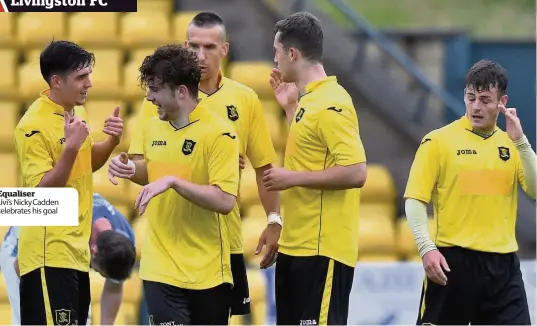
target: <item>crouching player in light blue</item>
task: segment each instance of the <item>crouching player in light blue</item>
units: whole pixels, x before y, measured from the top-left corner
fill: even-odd
[[[93,194],[93,207],[92,232],[89,245],[92,257],[91,262],[91,267],[106,279],[101,297],[101,317],[100,324],[113,324],[118,312],[122,300],[123,282],[128,279],[132,271],[136,257],[134,233],[127,219],[99,194]],[[20,325],[20,305],[18,260],[17,262],[19,227],[11,227],[6,234],[0,249],[0,268],[5,281],[12,312],[12,325]],[[88,316],[88,325],[90,321]]]

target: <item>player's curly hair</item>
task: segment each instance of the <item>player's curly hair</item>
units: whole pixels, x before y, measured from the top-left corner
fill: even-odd
[[[95,62],[94,54],[89,52],[73,42],[61,40],[53,41],[44,49],[40,55],[40,67],[41,73],[46,82],[50,85],[52,76],[57,75],[65,76],[70,73],[88,66],[94,66]]]
[[[165,85],[169,86],[172,91],[183,84],[189,91],[194,99],[198,97],[198,87],[201,77],[201,71],[197,54],[176,43],[172,45],[167,45],[157,48],[153,54],[145,58],[139,69],[140,75],[140,82],[143,89],[146,89],[152,85],[164,86]]]
[[[299,50],[304,58],[313,62],[321,62],[323,58],[323,33],[321,23],[319,19],[313,15],[307,12],[297,12],[286,18],[277,22],[274,27],[273,31],[276,35],[279,31],[279,43],[280,41],[287,52],[291,46]]]
[[[100,233],[96,240],[97,249],[96,262],[99,267],[106,277],[121,281],[127,279],[131,274],[136,258],[136,250],[131,240],[122,234],[112,230],[108,230]]]
[[[488,60],[480,60],[471,67],[467,73],[466,78],[466,87],[471,87],[479,92],[484,91],[490,91],[491,88],[496,88],[500,97],[506,94],[508,83],[507,71],[498,63]]]

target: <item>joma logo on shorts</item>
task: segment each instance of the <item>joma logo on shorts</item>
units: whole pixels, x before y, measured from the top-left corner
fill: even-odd
[[[314,319],[312,320],[300,320],[300,325],[316,325],[318,324],[316,320]]]
[[[153,141],[151,146],[166,146],[166,141]]]

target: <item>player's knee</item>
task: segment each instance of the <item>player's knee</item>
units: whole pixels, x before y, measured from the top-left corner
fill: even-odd
[[[136,257],[136,253],[135,248],[130,239],[123,235],[114,231],[106,231],[99,235],[96,241],[97,249],[95,257],[93,258],[96,266],[98,266],[99,272],[108,278],[118,280],[126,280],[130,275],[134,265]]]

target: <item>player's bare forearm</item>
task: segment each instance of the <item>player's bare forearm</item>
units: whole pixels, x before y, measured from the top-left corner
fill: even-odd
[[[109,137],[107,140],[94,144],[91,155],[92,157],[92,168],[93,172],[97,171],[103,166],[104,166],[110,157],[115,148],[119,145],[118,139],[114,137]]]
[[[75,161],[78,154],[78,148],[74,147],[66,146],[56,165],[44,175],[38,185],[38,187],[64,187],[66,186],[72,169]]]
[[[291,125],[294,118],[295,113],[297,108],[297,106],[295,106],[288,108],[284,108],[284,109],[289,126],[290,125]]]
[[[104,286],[103,291],[101,295],[101,325],[113,325],[118,313],[121,304],[123,291],[123,285],[113,283],[106,279]]]
[[[143,155],[141,155],[141,159],[139,155],[136,158],[138,159],[132,161],[135,165],[135,174],[129,179],[133,182],[139,185],[143,186],[148,184],[148,178],[147,165],[144,159]]]
[[[236,197],[223,191],[219,187],[210,185],[200,185],[187,181],[179,179],[175,179],[172,184],[172,188],[180,195],[191,202],[199,206],[224,215],[230,214],[236,202]]]
[[[527,195],[533,199],[536,199],[537,185],[537,158],[536,154],[533,150],[526,136],[524,136],[515,142],[516,147],[519,152],[523,170],[524,176],[524,180],[526,184],[525,191]]]
[[[342,190],[356,188],[361,188],[365,184],[367,175],[366,166],[366,162],[343,166],[336,166],[320,171],[298,171],[293,173],[293,182],[294,186],[323,190]]]
[[[256,174],[256,178],[258,189],[258,193],[262,204],[264,208],[267,215],[272,212],[280,214],[280,195],[278,191],[267,191],[264,185],[263,180],[263,176],[265,171],[273,167],[271,164],[255,169]]]

